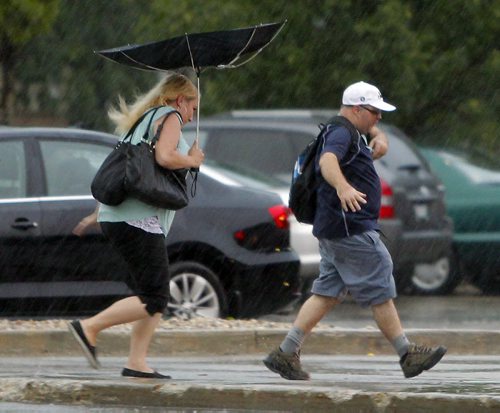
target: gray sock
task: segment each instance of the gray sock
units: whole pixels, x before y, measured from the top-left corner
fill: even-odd
[[[285,353],[298,353],[300,349],[305,338],[305,332],[300,329],[296,327],[292,327],[283,341],[280,346],[280,349]]]
[[[394,339],[391,343],[398,354],[400,358],[407,353],[408,349],[410,343],[405,334],[402,334]]]

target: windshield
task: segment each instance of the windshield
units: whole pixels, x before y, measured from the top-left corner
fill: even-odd
[[[263,189],[284,187],[288,185],[289,183],[267,174],[252,168],[246,168],[242,166],[237,166],[231,163],[227,163],[222,161],[206,160],[204,164],[219,171],[229,178],[242,184]]]

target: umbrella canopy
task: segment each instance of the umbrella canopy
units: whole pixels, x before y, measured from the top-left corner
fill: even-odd
[[[255,56],[274,39],[286,22],[279,23],[263,24],[247,28],[230,30],[188,34],[165,40],[138,45],[134,44],[105,50],[97,51],[100,55],[116,62],[140,69],[166,71],[190,66],[198,73],[205,67],[228,68],[240,66]],[[244,62],[239,62],[243,56],[247,58]]]
[[[202,33],[187,34],[166,40],[136,45],[128,45],[95,52],[102,56],[116,62],[139,69],[146,70],[165,71],[177,69],[184,67],[192,67],[197,75],[198,90],[200,90],[199,74],[203,68],[214,67],[221,69],[238,67],[249,61],[264,49],[278,34],[287,20],[279,23],[263,24],[246,28]],[[197,127],[197,137],[199,134],[200,98],[198,94]],[[241,61],[244,55],[246,60]]]

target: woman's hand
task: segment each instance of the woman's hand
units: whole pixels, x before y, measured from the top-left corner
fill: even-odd
[[[192,167],[198,168],[203,162],[205,156],[202,150],[199,148],[198,139],[196,139],[188,152],[188,156],[192,159],[193,163]]]
[[[91,214],[83,218],[75,227],[72,231],[73,234],[78,236],[80,237],[90,228],[95,227],[99,224],[97,222],[98,208],[96,208],[96,210]]]

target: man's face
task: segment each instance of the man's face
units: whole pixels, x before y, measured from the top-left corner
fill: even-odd
[[[369,105],[362,105],[360,106],[355,106],[357,118],[358,118],[358,123],[357,127],[360,132],[364,134],[368,133],[368,132],[373,126],[377,124],[380,119],[382,119],[382,113],[380,110]]]

